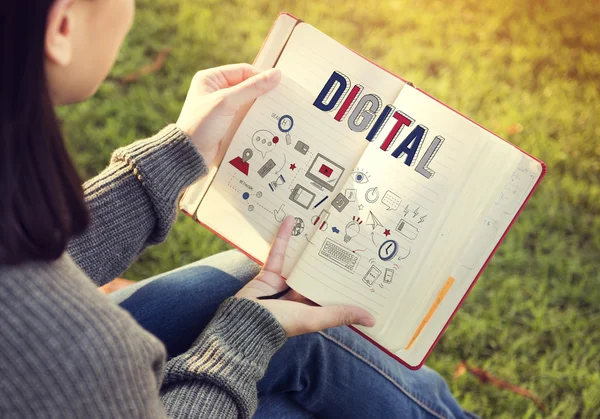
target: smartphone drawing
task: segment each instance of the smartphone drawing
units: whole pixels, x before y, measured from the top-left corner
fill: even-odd
[[[382,272],[377,266],[373,265],[372,265],[367,272],[363,278],[363,282],[367,284],[368,286],[372,286],[379,277],[380,276]]]

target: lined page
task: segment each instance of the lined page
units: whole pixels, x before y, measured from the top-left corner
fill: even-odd
[[[380,148],[395,122],[389,121],[380,134],[367,148],[344,187],[344,193],[356,198],[342,213],[333,210],[329,223],[339,231],[316,232],[297,265],[290,279],[290,284],[301,293],[321,304],[352,304],[361,306],[370,311],[378,320],[377,327],[364,330],[373,337],[384,330],[399,298],[413,284],[415,271],[427,261],[428,251],[445,221],[446,214],[456,198],[485,146],[481,139],[478,127],[458,117],[446,108],[411,87],[406,85],[393,105],[414,120],[413,124],[404,128],[386,152]],[[404,157],[394,158],[391,154],[418,124],[428,127],[415,162],[407,167]],[[419,159],[425,155],[437,135],[445,140],[427,166],[433,174],[429,179],[416,171]],[[330,256],[328,252],[344,253],[357,257],[355,266],[351,269],[333,261],[337,256]]]
[[[309,25],[300,24],[295,29],[277,64],[283,75],[281,84],[274,90],[255,101],[235,135],[211,186],[198,210],[198,218],[209,227],[260,261],[264,261],[279,224],[287,214],[296,217],[296,226],[286,257],[284,276],[288,275],[316,230],[324,228],[329,212],[328,208],[347,180],[361,155],[369,143],[365,139],[365,134],[349,130],[346,120],[336,121],[332,112],[325,112],[312,105],[333,71],[343,71],[352,84],[361,83],[365,90],[379,95],[382,101],[392,101],[401,89],[403,82],[356,55]],[[362,78],[369,75],[367,84]]]
[[[445,298],[441,303],[416,341],[412,348],[399,350],[395,353],[411,365],[418,365],[426,355],[448,320],[484,265],[490,254],[497,245],[528,195],[541,175],[542,167],[537,161],[515,149],[515,154],[520,154],[520,163],[508,179],[494,204],[481,223],[477,233],[473,235],[462,256],[451,273],[451,277],[456,279]],[[491,134],[484,133],[491,141],[502,141]]]

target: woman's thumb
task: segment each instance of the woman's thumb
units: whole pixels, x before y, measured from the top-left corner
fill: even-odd
[[[253,76],[242,82],[234,86],[225,89],[225,97],[228,103],[235,106],[242,106],[254,100],[260,96],[268,92],[278,85],[281,79],[281,71],[278,69],[270,69],[257,75]]]
[[[314,331],[321,330],[328,328],[354,324],[369,327],[375,326],[375,319],[370,313],[363,309],[355,306],[347,305],[336,305],[338,306],[314,307]]]

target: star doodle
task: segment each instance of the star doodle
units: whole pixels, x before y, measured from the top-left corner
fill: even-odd
[[[364,205],[360,204],[359,204],[358,208],[359,210],[363,210],[364,209]]]
[[[384,233],[383,233],[386,237],[390,235],[391,234],[389,229],[385,229]]]
[[[290,168],[292,171],[296,169],[296,166],[293,162],[290,166]]]

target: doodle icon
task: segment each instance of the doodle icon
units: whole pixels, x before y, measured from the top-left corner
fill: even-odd
[[[419,232],[417,227],[409,223],[404,219],[402,219],[396,228],[396,231],[400,232],[403,236],[410,240],[414,240],[418,236],[418,232]]]
[[[384,274],[383,282],[387,284],[393,283],[392,282],[394,275],[394,270],[390,268],[386,268]]]
[[[400,261],[407,258],[410,255],[411,251],[411,247],[405,244],[400,244],[398,250],[398,260],[400,260]]]
[[[298,140],[294,148],[297,151],[303,155],[306,155],[309,149],[309,146],[303,142]]]
[[[357,198],[357,190],[355,189],[346,189],[344,194],[349,201],[350,202],[355,202]]]
[[[390,211],[394,211],[398,209],[402,201],[402,200],[399,196],[392,192],[393,191],[388,190],[384,195],[381,201],[381,203],[385,205]]]
[[[291,136],[289,132],[288,131],[285,135],[285,139],[286,143],[289,147],[290,144],[291,146],[292,140]]]
[[[372,286],[380,276],[382,273],[381,269],[374,265],[372,265],[367,272],[363,278],[363,282],[369,286]]]
[[[269,159],[258,171],[258,173],[263,179],[276,165],[276,164],[273,159]]]
[[[279,128],[281,132],[288,133],[293,128],[294,122],[293,118],[289,115],[284,115],[279,118],[278,125]]]
[[[294,236],[298,236],[303,232],[305,225],[304,227],[304,222],[302,218],[296,217],[295,218],[295,222],[294,227],[292,231],[292,235]]]
[[[381,226],[382,226],[382,224],[376,216],[370,211],[367,217],[367,220],[365,224],[372,227],[372,230],[375,230],[376,227]]]
[[[249,171],[249,165],[248,161],[253,157],[253,151],[248,148],[243,151],[242,157],[236,157],[229,162],[235,168],[247,176]]]
[[[311,180],[313,185],[321,190],[326,189],[332,192],[341,178],[345,169],[340,165],[336,163],[332,160],[326,157],[321,154],[317,154],[306,173],[305,176]]]
[[[321,164],[321,166],[319,170],[319,173],[328,178],[333,174],[333,169],[325,164]]]
[[[360,226],[361,222],[358,220],[353,219],[353,220],[348,223],[345,228],[345,231],[344,242],[348,243],[349,242],[360,233]]]
[[[332,207],[336,209],[338,212],[342,212],[346,207],[350,201],[349,201],[347,197],[341,193],[338,193],[338,194],[334,199],[332,202]]]
[[[313,206],[313,209],[315,209],[326,201],[329,197],[330,196],[326,196],[324,197],[318,202]]]
[[[319,256],[335,264],[352,273],[354,272],[360,260],[360,256],[357,255],[350,250],[340,245],[334,241],[328,238],[326,238],[319,252]]]
[[[380,247],[378,252],[379,258],[383,261],[388,261],[395,257],[398,252],[398,243],[394,240],[389,239],[382,243]]]
[[[318,216],[313,216],[311,219],[312,224],[316,226],[322,231],[326,230],[328,226],[327,221],[329,217],[330,213],[326,210],[322,210]]]
[[[282,222],[285,218],[287,214],[286,213],[284,210],[284,204],[282,204],[278,210],[273,210],[273,213],[274,217],[277,222]]]
[[[263,158],[265,158],[266,154],[272,151],[276,144],[278,143],[279,139],[270,132],[266,130],[259,130],[253,134],[252,139],[252,144],[255,149],[260,152]]]
[[[289,198],[293,202],[297,204],[303,208],[308,209],[312,203],[316,196],[315,194],[306,188],[299,184],[296,184]]]
[[[286,181],[283,175],[279,175],[275,180],[269,183],[270,190],[274,192],[278,187],[286,183]]]
[[[375,203],[379,198],[379,194],[378,187],[372,187],[367,190],[365,194],[365,198],[367,202],[371,203]]]
[[[368,174],[358,169],[357,169],[351,173],[351,179],[355,182],[361,184],[367,183],[369,180]]]

